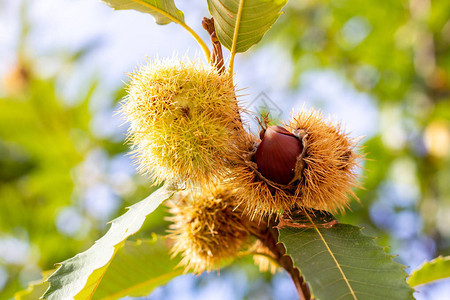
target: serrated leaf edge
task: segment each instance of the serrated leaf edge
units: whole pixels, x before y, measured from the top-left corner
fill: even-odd
[[[60,263],[55,264],[58,268],[45,280],[42,282],[49,282],[49,286],[45,293],[38,299],[48,299],[49,293],[52,288],[52,284],[51,280],[60,270],[63,264],[69,262],[73,260],[77,257],[92,249],[98,242],[104,238],[113,227],[115,221],[123,217],[125,213],[117,218],[107,223],[112,225],[107,232],[88,249]],[[96,271],[101,269],[105,269],[100,279],[97,284],[97,287],[100,282],[112,260],[116,254],[118,250],[124,243],[127,238],[135,233],[128,233],[128,229],[124,234],[129,236],[121,237],[122,241],[112,246],[114,249],[109,260],[105,265],[93,270],[87,277],[82,289],[78,291],[74,298],[85,288],[90,276]],[[163,202],[168,199],[172,197],[175,191],[169,191],[169,186],[165,185],[152,193],[149,197],[154,196],[154,193],[167,193],[166,197],[161,197],[160,203],[155,207],[155,209]],[[127,214],[130,210],[135,208],[135,204],[127,208]],[[90,295],[90,300],[93,295]],[[146,217],[152,212],[151,211]],[[94,293],[96,288],[95,288],[93,292]],[[142,203],[145,199],[141,201]],[[136,203],[137,204],[141,202]]]
[[[300,268],[298,268],[292,256],[289,252],[290,252],[284,243],[284,242],[280,241],[278,237],[278,243],[282,245],[284,247],[285,251],[285,252],[284,256],[288,256],[290,260],[291,260],[293,264],[293,268],[297,269],[303,278],[303,274]],[[386,249],[390,248],[388,246],[384,247],[375,244],[375,246],[381,248],[392,263],[401,266],[403,270],[404,270],[408,267],[404,265],[394,261],[393,260],[394,257],[397,257],[397,255],[391,255],[387,253],[386,254]],[[323,237],[318,230],[318,229],[315,224],[312,220],[308,214],[308,217],[310,221],[313,225],[316,231],[318,231],[323,241]],[[362,234],[374,240],[377,238],[362,233],[362,229],[365,229],[363,228],[359,228]],[[410,286],[411,288],[411,293],[410,291],[411,297],[414,292],[417,290]],[[405,281],[408,276],[405,270],[404,274],[403,278]],[[310,289],[313,296],[314,291]],[[305,280],[308,284],[308,279],[307,281],[305,277]],[[326,248],[328,249],[330,253],[330,251],[329,247]],[[357,298],[354,299],[358,300]],[[342,271],[342,269],[339,270]],[[335,258],[334,259],[336,262]],[[310,298],[313,299],[315,298]]]
[[[418,284],[414,285],[411,284],[411,280],[416,273],[421,271],[425,266],[430,266],[438,263],[444,261],[450,261],[450,256],[443,256],[441,255],[429,261],[426,261],[421,265],[412,271],[407,280],[407,283],[413,288],[418,286],[427,284],[431,283],[435,281],[450,278],[448,277],[442,278],[423,283]]]
[[[42,279],[29,282],[27,287],[25,289],[18,291],[14,294],[14,299],[21,299],[21,298],[30,294],[34,291],[35,287],[36,287],[45,283],[46,282],[46,278],[49,277],[50,274],[45,274],[48,272],[52,272],[52,273],[56,270],[48,270],[42,272]]]
[[[141,5],[149,8],[159,13],[168,18],[173,22],[180,24],[180,25],[185,24],[184,21],[182,22],[176,18],[164,11],[153,5],[140,0],[129,0],[135,2]],[[162,24],[161,24],[159,25],[164,25]],[[184,20],[184,15],[183,18]]]
[[[146,281],[139,283],[139,284],[129,288],[122,290],[102,299],[103,300],[109,300],[118,299],[121,297],[125,297],[129,295],[137,286],[143,286],[156,279],[154,278],[153,278]],[[141,245],[144,242],[156,242],[158,238],[159,239],[165,239],[163,238],[165,237],[161,236],[156,235],[158,234],[152,233],[151,239],[146,240],[138,239],[135,241],[131,241],[137,245]],[[184,270],[177,267],[176,269],[171,272],[167,273],[163,276],[159,277],[159,279],[163,277],[169,277],[169,278],[180,275],[184,274]]]

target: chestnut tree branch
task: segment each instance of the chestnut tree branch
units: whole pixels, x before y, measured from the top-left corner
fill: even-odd
[[[212,42],[213,50],[211,54],[211,64],[216,67],[219,72],[222,73],[226,70],[225,69],[223,57],[222,46],[220,42],[217,37],[216,30],[215,32],[214,19],[212,18],[208,18],[204,17],[202,23],[203,28],[207,31],[210,36],[211,42]]]
[[[222,75],[225,71],[225,68],[222,49],[222,45],[218,39],[215,29],[214,20],[213,18],[208,18],[204,17],[202,23],[203,28],[207,31],[210,36],[211,42],[212,42],[213,50],[211,53],[211,57],[210,61],[212,66],[214,66]],[[242,122],[240,114],[240,108],[236,99],[236,110],[239,116],[236,121],[237,122],[235,129],[238,131],[243,130]]]
[[[286,270],[289,274],[294,283],[300,300],[312,300],[310,291],[308,286],[304,279],[301,275],[298,269],[294,265],[292,260],[290,256],[286,255],[286,250],[283,244],[278,243],[278,237],[279,233],[277,227],[276,229],[277,222],[269,221],[269,223],[259,222],[257,224],[253,223],[251,233],[255,236],[270,250],[278,264]]]

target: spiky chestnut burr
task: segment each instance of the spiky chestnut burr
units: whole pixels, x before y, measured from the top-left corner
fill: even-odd
[[[301,172],[302,179],[297,188],[298,193],[301,197],[300,205],[308,209],[322,210],[334,213],[339,210],[342,211],[348,206],[349,197],[360,201],[352,189],[352,187],[358,187],[357,175],[357,171],[360,161],[365,157],[357,152],[357,143],[358,139],[352,138],[336,123],[331,120],[326,120],[320,112],[313,110],[304,110],[292,117],[288,127],[293,129],[294,134],[305,134],[303,141],[306,152],[301,162],[302,163]]]
[[[181,265],[185,266],[186,271],[191,270],[198,275],[204,271],[209,271],[219,266],[223,260],[234,258],[247,240],[249,236],[247,219],[242,217],[242,210],[237,205],[234,191],[220,186],[210,186],[197,191],[185,191],[178,194],[169,204],[171,216],[167,219],[173,222],[170,226],[170,238],[173,242],[172,251],[173,255],[182,254]]]
[[[131,75],[131,81],[128,86],[128,94],[123,102],[122,111],[130,125],[129,130],[129,139],[141,172],[151,174],[156,181],[160,182],[164,180],[190,183],[207,182],[214,178],[221,176],[227,169],[227,162],[226,158],[235,152],[234,134],[240,128],[238,107],[231,78],[228,74],[220,73],[216,68],[204,65],[201,61],[179,60],[152,60]]]
[[[292,118],[289,124],[284,127],[278,126],[270,126],[262,130],[259,143],[255,136],[247,135],[241,144],[244,151],[234,163],[232,184],[237,190],[240,203],[252,218],[258,218],[276,217],[279,213],[296,208],[308,210],[314,209],[335,212],[348,206],[348,195],[357,199],[351,188],[356,186],[356,170],[360,157],[355,151],[356,143],[336,124],[323,118],[322,114],[313,110],[303,110]]]
[[[254,262],[259,268],[260,272],[269,272],[273,274],[280,270],[281,266],[277,263],[277,259],[270,249],[266,246],[258,239],[253,245],[251,250],[256,254],[253,257]]]

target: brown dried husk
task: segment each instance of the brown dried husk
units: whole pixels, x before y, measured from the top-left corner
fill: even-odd
[[[274,274],[281,269],[280,265],[276,262],[276,258],[269,248],[264,245],[261,241],[262,240],[256,240],[256,241],[253,246],[252,249],[255,254],[253,257],[254,263],[258,266],[260,271],[263,272],[269,272],[273,274]]]
[[[257,165],[252,160],[260,141],[255,135],[247,134],[240,137],[240,146],[243,151],[236,155],[230,181],[231,186],[236,189],[239,202],[245,213],[249,215],[251,219],[276,218],[280,214],[293,209],[318,210],[323,210],[331,212],[343,211],[348,205],[349,200],[348,195],[357,200],[352,188],[357,186],[357,178],[356,169],[362,156],[356,153],[356,140],[352,139],[341,129],[339,125],[324,119],[322,114],[314,110],[303,110],[294,116],[286,128],[295,134],[302,142],[304,151],[297,160],[295,179],[289,185],[280,185],[264,177],[257,169]]]
[[[306,153],[303,159],[304,167],[302,171],[300,183],[297,188],[298,192],[301,196],[300,206],[309,209],[322,210],[334,213],[338,211],[344,211],[349,205],[349,196],[359,201],[352,188],[358,187],[357,175],[356,171],[363,156],[357,153],[357,139],[353,139],[346,133],[342,129],[338,123],[334,123],[330,120],[324,120],[322,113],[314,110],[304,110],[293,117],[288,127],[295,132],[301,130],[307,132],[306,141]]]

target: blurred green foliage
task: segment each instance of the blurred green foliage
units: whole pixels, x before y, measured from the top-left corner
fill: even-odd
[[[19,62],[18,68],[10,73],[5,84],[8,88],[7,95],[0,98],[0,197],[2,204],[0,223],[0,237],[15,236],[29,248],[29,252],[23,263],[18,265],[0,261],[0,265],[6,265],[10,276],[2,295],[8,295],[21,286],[15,279],[25,265],[36,263],[43,269],[53,268],[54,263],[66,259],[92,243],[93,239],[98,237],[98,231],[90,230],[81,238],[62,234],[57,230],[55,220],[63,208],[74,204],[81,215],[86,215],[81,206],[75,202],[74,168],[83,161],[84,157],[95,147],[104,147],[105,142],[94,138],[89,131],[91,116],[88,105],[96,86],[95,79],[80,95],[77,104],[69,107],[57,92],[56,78],[42,78],[32,70],[31,66]],[[86,220],[85,226],[89,226],[90,222]]]
[[[107,230],[106,222],[124,212],[124,208],[151,194],[150,183],[137,175],[131,175],[132,180],[126,177],[111,178],[104,174],[107,170],[96,170],[95,159],[105,159],[106,168],[110,168],[113,161],[125,156],[128,149],[122,138],[114,140],[101,137],[94,132],[92,124],[95,115],[106,111],[111,115],[125,91],[121,88],[111,92],[112,100],[99,112],[92,108],[93,99],[98,92],[100,79],[93,75],[71,100],[61,91],[61,81],[65,81],[67,72],[73,70],[79,62],[95,48],[88,44],[66,55],[66,48],[53,58],[59,67],[50,75],[43,75],[39,67],[39,60],[27,47],[29,32],[33,29],[29,22],[24,0],[21,13],[21,31],[18,40],[16,63],[1,79],[0,106],[0,269],[7,274],[5,286],[0,289],[0,299],[8,299],[16,292],[26,286],[28,281],[39,279],[43,270],[53,269],[55,263],[60,262],[86,249]],[[106,220],[93,214],[86,202],[86,194],[90,188],[107,185],[117,199],[118,205]],[[162,207],[147,226],[153,232],[164,232],[164,211]],[[112,182],[124,183],[129,185],[112,188]],[[144,230],[141,235],[150,235],[149,231]]]
[[[368,159],[365,163],[362,184],[365,188],[358,191],[362,205],[354,202],[349,213],[338,218],[344,222],[366,226],[369,231],[382,238],[381,243],[394,246],[394,251],[422,244],[430,257],[450,254],[450,6],[449,0],[412,0],[408,1],[366,0],[305,0],[301,1],[291,0],[284,9],[285,13],[263,40],[261,47],[271,43],[280,44],[289,53],[294,69],[291,84],[293,91],[301,86],[300,75],[310,70],[332,70],[352,83],[355,88],[368,94],[375,100],[380,118],[377,133],[362,142]],[[42,75],[36,63],[37,58],[25,53],[27,34],[32,28],[23,14],[22,19],[23,28],[18,46],[16,66],[4,76],[0,98],[0,246],[12,241],[25,249],[25,259],[8,261],[0,259],[0,268],[7,270],[8,278],[5,286],[0,292],[0,299],[8,299],[29,280],[38,279],[39,271],[53,268],[53,264],[68,258],[88,248],[106,230],[105,221],[89,212],[84,201],[89,174],[112,189],[114,181],[107,180],[90,168],[93,153],[100,153],[108,163],[124,155],[127,149],[123,141],[98,137],[91,124],[98,111],[91,109],[100,80],[94,76],[79,91],[74,100],[68,101],[59,88],[64,68],[75,66],[92,47],[83,47],[67,57],[54,57],[62,62],[59,70],[50,76]],[[124,207],[142,199],[150,193],[150,183],[137,175],[132,175],[131,186],[125,192],[115,192],[119,205],[107,218],[111,219],[122,212]],[[151,231],[162,233],[164,229],[164,211],[162,207],[149,221],[138,237],[147,235]],[[67,208],[79,218],[77,230],[65,231],[58,227],[58,219]],[[105,111],[112,112],[125,91],[118,89]],[[419,226],[412,234],[402,235],[402,226]],[[403,199],[405,192],[416,189],[418,193],[412,196],[413,200]],[[400,216],[406,212],[415,217],[404,224]],[[404,264],[409,264],[407,258],[399,257]]]

